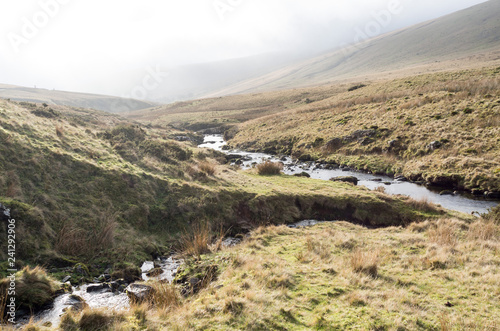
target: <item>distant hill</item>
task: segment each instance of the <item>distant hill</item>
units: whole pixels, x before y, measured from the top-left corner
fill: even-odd
[[[162,103],[169,103],[196,99],[249,79],[261,76],[310,57],[313,55],[293,55],[286,53],[267,53],[258,55],[213,62],[193,64],[164,69],[169,74],[154,90],[148,91],[148,99],[155,102]]]
[[[30,88],[11,85],[0,84],[0,98],[9,99],[16,101],[22,101],[51,104],[94,109],[109,112],[118,113],[149,108],[157,105],[151,102],[132,99],[127,99],[118,97],[101,95],[51,90],[35,88]]]
[[[484,63],[488,65],[500,59],[500,0],[492,0],[464,10],[375,38],[341,50],[337,50],[284,68],[253,79],[242,82],[216,92],[204,96],[210,97],[234,94],[318,85],[336,81],[348,80],[357,77],[379,77],[385,73],[418,68],[409,74],[416,74],[426,71],[438,71],[473,64]]]

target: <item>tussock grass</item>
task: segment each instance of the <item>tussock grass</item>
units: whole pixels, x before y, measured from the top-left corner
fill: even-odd
[[[178,289],[174,285],[161,282],[153,283],[153,294],[149,303],[150,306],[165,312],[172,310],[181,305],[181,298]]]
[[[16,284],[15,288],[16,298],[16,306],[28,309],[34,311],[49,303],[53,300],[55,293],[60,287],[59,283],[47,275],[47,273],[43,268],[38,266],[34,268],[28,266],[16,273]],[[0,280],[0,292],[3,296],[6,292],[10,281],[7,278]],[[4,303],[5,305],[5,298],[3,298]],[[1,309],[5,309],[4,305]]]
[[[379,252],[364,252],[359,249],[350,254],[350,266],[354,272],[363,273],[368,275],[372,277],[377,277],[378,273],[378,268]]]
[[[212,176],[214,175],[216,171],[216,167],[214,164],[207,161],[206,161],[199,163],[199,169],[207,174],[207,175]]]
[[[467,234],[468,239],[472,241],[500,241],[500,226],[493,221],[483,220],[478,220],[469,226],[469,230]]]
[[[123,329],[117,325],[119,325],[124,322],[124,318],[122,314],[115,312],[109,312],[104,310],[92,309],[86,309],[80,313],[76,313],[70,310],[63,315],[59,326],[62,331],[83,331],[112,330]]]
[[[437,212],[439,209],[435,204],[429,201],[427,197],[423,197],[425,198],[418,199],[408,198],[406,201],[407,204],[413,208],[426,212]]]
[[[267,161],[266,162],[259,164],[256,166],[258,174],[261,175],[279,175],[281,172],[283,168],[283,164],[282,163]]]
[[[211,227],[209,222],[205,221],[201,221],[194,224],[188,229],[186,229],[179,239],[180,254],[184,256],[189,256],[200,257],[200,255],[210,252],[210,247],[209,247],[212,242],[212,232]]]
[[[458,240],[458,225],[456,220],[444,219],[440,219],[435,225],[430,227],[427,232],[428,232],[429,238],[431,242],[436,243],[440,245],[444,245],[455,246]]]

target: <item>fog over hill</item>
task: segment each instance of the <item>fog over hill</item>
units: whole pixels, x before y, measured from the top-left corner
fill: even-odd
[[[361,42],[287,67],[283,69],[226,88],[207,96],[218,96],[239,93],[308,86],[372,75],[378,76],[382,73],[407,69],[413,67],[431,66],[431,70],[447,69],[451,66],[464,66],[484,63],[489,64],[500,59],[500,0],[492,0],[467,9],[375,38],[363,41],[372,24],[376,24],[375,20],[366,24],[365,31],[358,30],[357,40]]]
[[[439,47],[441,54],[435,54],[427,50],[419,55],[415,63],[458,50],[453,45],[459,42],[469,43],[468,37],[478,36],[477,31],[462,38],[455,38],[445,45],[439,31],[448,34],[457,35],[486,18],[485,14],[495,15],[498,1],[472,0],[443,0],[438,2],[429,0],[397,0],[315,1],[313,5],[304,1],[278,0],[231,1],[221,0],[197,2],[196,7],[188,2],[167,2],[156,0],[141,2],[110,0],[103,3],[96,0],[73,2],[58,0],[9,2],[0,4],[0,29],[5,33],[0,42],[3,51],[0,55],[0,82],[13,85],[116,96],[164,103],[244,91],[263,84],[262,89],[323,82],[332,75],[353,73],[351,66],[363,73],[367,69],[384,69],[387,64],[394,66],[413,63],[411,57],[406,64],[407,56],[413,54],[414,48]],[[486,5],[485,10],[475,9],[468,12],[472,15],[480,15],[478,20],[459,16],[437,27],[439,33],[428,27],[418,31],[406,31],[402,37],[364,48],[351,57],[351,65],[345,64],[345,51],[339,56],[331,53],[357,41],[364,42],[370,38],[388,39],[382,35],[478,4]],[[438,38],[436,44],[418,43],[433,36]],[[398,47],[408,48],[407,52],[397,52]],[[401,62],[394,53],[400,54]],[[270,79],[279,81],[271,84]],[[479,47],[478,51],[489,49]]]

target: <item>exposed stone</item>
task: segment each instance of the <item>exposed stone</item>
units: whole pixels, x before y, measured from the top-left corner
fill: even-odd
[[[155,268],[151,270],[146,273],[146,276],[151,277],[156,277],[163,273],[165,271],[160,267],[155,266]]]
[[[128,284],[124,279],[118,279],[118,280],[110,282],[110,285],[113,292],[124,292]]]
[[[10,215],[10,209],[7,208],[7,207],[0,203],[0,220],[3,221],[7,221],[9,220],[11,216]]]
[[[76,311],[80,311],[88,307],[88,305],[82,297],[73,294],[69,296],[65,303],[65,305],[71,306],[72,310]]]
[[[496,199],[500,199],[500,192],[484,192],[484,194],[487,198]]]
[[[107,289],[111,288],[110,287],[108,284],[104,283],[99,283],[101,284],[89,284],[86,289],[87,293],[95,292]]]
[[[471,192],[474,196],[482,196],[484,193],[484,191],[480,189],[475,188],[477,189],[472,189]]]
[[[439,141],[435,141],[431,142],[428,146],[428,147],[430,150],[434,150],[438,149],[442,147],[442,143]]]
[[[134,284],[130,284],[126,289],[126,292],[129,298],[132,302],[137,302],[135,303],[143,302],[149,299],[153,293],[154,289],[150,286],[146,285],[133,283]]]

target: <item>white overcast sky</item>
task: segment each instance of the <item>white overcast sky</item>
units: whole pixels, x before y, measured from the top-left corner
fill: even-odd
[[[171,67],[184,64],[214,61],[275,51],[305,51],[318,52],[338,47],[342,43],[353,42],[356,27],[363,29],[369,22],[374,21],[372,14],[387,9],[391,1],[399,2],[402,9],[398,15],[391,15],[390,22],[381,32],[390,31],[444,15],[486,1],[481,0],[214,0],[23,0],[0,0],[0,83],[86,92],[114,93],[110,85],[123,83],[129,73],[141,70],[148,66]],[[215,4],[228,9],[222,14],[215,9]],[[30,24],[39,24],[38,32],[26,27]]]

